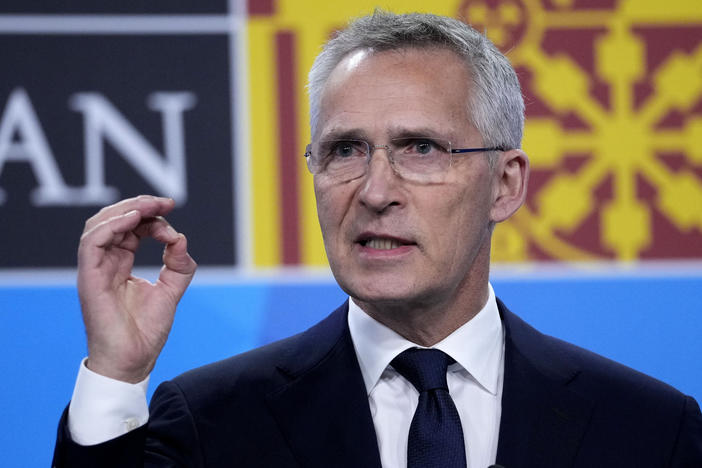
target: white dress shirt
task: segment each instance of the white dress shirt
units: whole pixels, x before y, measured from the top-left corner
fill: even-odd
[[[485,468],[495,462],[501,409],[502,381],[504,362],[503,331],[491,285],[487,304],[474,318],[435,346],[457,361],[448,368],[447,383],[461,420],[466,446],[468,468]],[[350,299],[348,322],[365,384],[380,451],[382,466],[387,468],[406,466],[407,441],[409,426],[418,402],[418,393],[414,386],[397,373],[388,363],[401,352],[416,346],[366,314]],[[99,375],[86,368],[84,360],[81,364],[69,409],[68,428],[73,440],[80,445],[94,445],[122,435],[145,424],[148,420],[146,393],[148,378],[138,384],[130,384]]]
[[[451,356],[457,362],[448,367],[447,380],[450,394],[458,410],[464,435],[467,468],[486,468],[495,463],[500,421],[504,363],[504,345],[503,330],[493,290],[490,285],[488,301],[481,311],[471,320],[433,347]],[[410,424],[418,403],[418,392],[413,385],[390,366],[390,362],[404,350],[419,346],[409,341],[369,316],[350,299],[348,320],[351,334],[360,365],[367,392],[383,467],[401,467],[407,465],[407,445]]]
[[[136,384],[132,384],[103,376],[92,371],[85,366],[86,358],[81,363],[69,408],[68,419],[68,427],[72,440],[81,445],[95,445],[112,439],[122,435],[145,424],[148,420],[149,415],[146,397],[149,377]]]

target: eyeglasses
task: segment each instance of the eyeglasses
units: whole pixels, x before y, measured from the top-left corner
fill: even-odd
[[[391,139],[388,145],[370,145],[366,140],[324,140],[317,143],[307,145],[305,155],[308,168],[312,174],[327,176],[341,182],[350,180],[363,176],[366,172],[373,152],[377,149],[385,149],[390,163],[396,173],[406,179],[423,182],[440,182],[451,165],[454,154],[494,151],[504,151],[503,147],[459,148],[453,148],[448,140],[430,137],[407,137]]]

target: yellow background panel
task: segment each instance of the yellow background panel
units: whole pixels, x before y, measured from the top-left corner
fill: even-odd
[[[530,202],[513,219],[497,227],[493,240],[493,260],[509,262],[540,260],[634,260],[653,255],[664,259],[671,251],[670,244],[682,245],[685,255],[702,257],[702,249],[692,247],[702,244],[702,156],[702,131],[702,29],[690,29],[697,47],[670,51],[670,55],[652,71],[647,68],[647,46],[639,28],[702,27],[702,8],[697,0],[652,1],[628,0],[612,3],[613,8],[578,8],[575,0],[552,0],[548,9],[541,0],[463,1],[388,1],[380,3],[372,1],[340,2],[278,0],[274,16],[251,18],[249,26],[252,149],[254,265],[275,266],[281,262],[279,182],[276,169],[277,128],[274,36],[279,31],[292,31],[296,39],[298,155],[309,140],[309,109],[304,85],[309,68],[324,41],[351,18],[369,13],[378,7],[396,12],[425,11],[452,16],[467,15],[472,24],[504,48],[515,67],[528,70],[532,77],[528,91],[550,109],[551,115],[530,115],[526,121],[524,145],[535,171],[551,172],[549,180],[531,191]],[[301,156],[297,162],[299,176],[300,262],[307,265],[327,264],[317,220],[311,179]],[[579,57],[547,50],[550,32],[587,29],[598,30],[594,40],[580,46],[593,48],[593,69],[584,69]],[[662,152],[682,154],[685,166],[676,171],[666,167],[658,156]],[[671,111],[682,113],[684,122],[677,128],[660,129],[657,124]],[[588,154],[588,161],[575,171],[564,170],[565,160],[572,154]],[[593,98],[591,90],[596,82],[605,83],[610,93],[608,104]],[[648,82],[654,90],[641,104],[635,104],[635,87]],[[638,185],[642,179],[657,191],[653,200],[642,199]],[[570,113],[586,124],[584,128],[565,128],[561,119]],[[612,185],[607,200],[596,193],[605,180]],[[662,223],[669,232],[679,232],[670,238],[655,233]]]

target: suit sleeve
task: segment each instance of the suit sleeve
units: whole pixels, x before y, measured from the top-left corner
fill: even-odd
[[[195,468],[203,466],[199,436],[185,397],[177,385],[171,382],[165,382],[157,388],[151,401],[149,423],[122,436],[97,445],[83,446],[76,443],[71,439],[68,429],[68,410],[64,411],[59,426],[52,468],[136,468],[145,467],[152,468],[191,467]]]
[[[685,398],[680,427],[670,466],[676,468],[691,468],[702,467],[702,415],[699,407],[696,401],[689,396]]]

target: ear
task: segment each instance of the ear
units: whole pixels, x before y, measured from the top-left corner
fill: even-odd
[[[499,154],[499,158],[493,169],[493,203],[490,214],[490,218],[493,223],[501,222],[511,217],[524,202],[526,197],[529,172],[529,160],[526,154],[520,149],[513,149]]]

